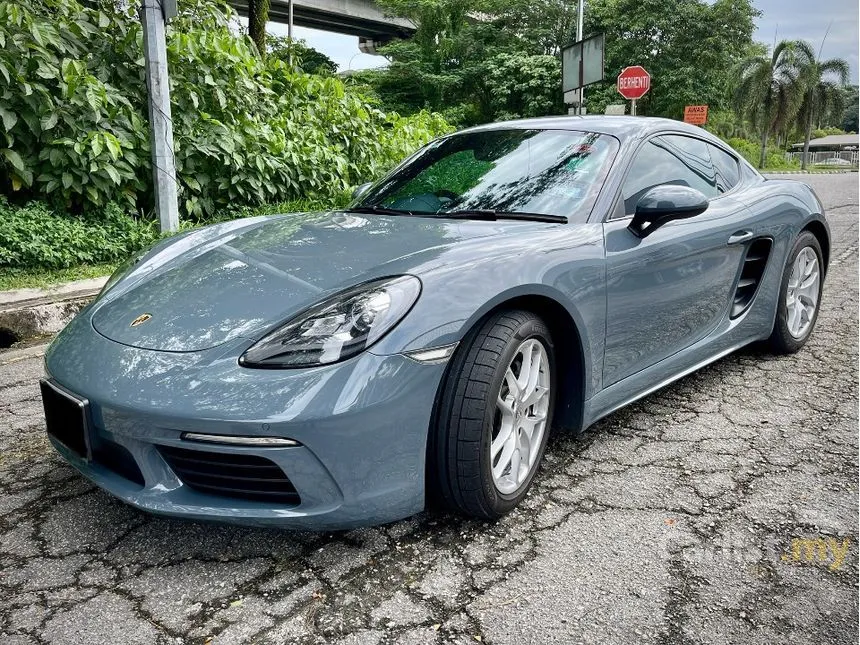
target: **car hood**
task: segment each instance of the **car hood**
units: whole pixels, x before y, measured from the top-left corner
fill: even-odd
[[[374,277],[402,274],[439,259],[451,245],[490,236],[502,236],[546,225],[537,223],[468,221],[400,216],[363,216],[340,213],[295,214],[246,220],[196,231],[149,255],[99,300],[92,310],[92,324],[100,334],[126,345],[155,350],[185,352],[204,350],[240,337],[254,339],[332,292]]]

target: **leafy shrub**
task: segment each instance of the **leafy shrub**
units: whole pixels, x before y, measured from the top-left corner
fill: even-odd
[[[846,134],[846,132],[840,128],[831,126],[822,128],[814,129],[811,134],[812,134],[811,138],[815,139],[818,138],[822,138],[826,136]]]
[[[329,57],[308,45],[304,40],[296,39],[290,41],[289,37],[266,34],[266,44],[268,51],[267,55],[272,56],[286,62],[290,62],[296,67],[309,74],[326,75],[335,75],[337,71],[337,64]]]
[[[209,0],[180,0],[180,14],[167,29],[176,161],[182,213],[200,220],[235,203],[251,205],[336,194],[349,186],[374,178],[411,150],[450,128],[441,117],[425,114],[407,118],[381,112],[360,95],[347,91],[340,79],[299,73],[275,55],[261,61],[249,39],[231,32],[227,5]],[[152,189],[141,31],[134,3],[80,3],[76,0],[0,0],[0,170],[0,192],[21,200],[46,196],[60,207],[79,211],[116,200],[145,213],[152,211]]]
[[[204,223],[213,223],[241,218],[261,216],[334,210],[346,207],[352,200],[352,190],[346,190],[337,194],[318,199],[301,199],[267,204],[259,206],[243,206],[225,209],[216,213]]]
[[[739,139],[754,139],[756,135],[753,127],[744,119],[733,111],[727,110],[711,110],[708,114],[707,122],[703,128],[725,140],[736,138]]]
[[[0,195],[0,275],[10,270],[61,269],[86,265],[115,263],[124,260],[158,240],[161,235],[153,221],[132,218],[112,202],[104,207],[90,209],[83,217],[55,211],[45,202],[33,201],[21,206],[12,205]],[[342,192],[315,200],[306,199],[266,204],[261,206],[242,206],[223,209],[203,222],[183,221],[180,229],[185,230],[203,225],[245,217],[330,210],[345,207],[351,199],[351,190]]]
[[[727,142],[731,147],[739,153],[751,164],[757,168],[760,160],[760,143],[752,140],[739,138],[730,138]],[[784,152],[775,146],[768,146],[765,163],[765,169],[800,169],[800,163],[795,160],[790,160],[786,158]]]
[[[0,197],[0,268],[32,268],[61,269],[83,264],[94,264],[116,262],[153,243],[160,236],[153,222],[136,220],[126,215],[117,204],[109,204],[80,217],[53,211],[43,202],[31,202],[21,207],[10,205],[5,198]]]
[[[127,199],[146,188],[143,158],[148,146],[139,91],[131,95],[114,83],[126,81],[140,82],[141,73],[126,75],[120,70],[130,62],[129,49],[135,48],[138,35],[131,27],[130,15],[80,7],[75,1],[38,0],[10,1],[0,1],[0,116],[5,136],[0,141],[0,161],[3,167],[0,189],[5,193],[19,191],[29,195],[59,195],[67,202],[106,203],[108,196]],[[119,69],[111,69],[114,56]]]

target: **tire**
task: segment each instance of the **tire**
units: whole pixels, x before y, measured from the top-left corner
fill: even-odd
[[[433,434],[430,438],[432,479],[442,500],[446,505],[467,515],[488,520],[497,519],[514,509],[527,494],[542,459],[551,425],[556,390],[555,353],[549,329],[537,315],[527,311],[502,311],[490,317],[478,330],[465,340],[455,357],[442,390]],[[514,391],[512,376],[522,377],[527,382],[530,373],[537,374],[533,391],[527,385],[518,399]],[[495,453],[496,473],[503,473],[495,478],[490,456],[494,446],[505,446]],[[539,401],[527,406],[529,391]],[[526,367],[526,356],[530,357],[529,365],[541,367],[529,371]],[[509,466],[499,465],[503,458],[510,458]],[[536,420],[545,415],[542,427]],[[511,444],[518,447],[510,452]],[[513,371],[507,375],[509,365]]]
[[[789,354],[797,352],[805,345],[815,326],[819,312],[823,285],[824,274],[823,255],[818,239],[810,231],[804,231],[797,238],[788,256],[781,283],[776,317],[773,330],[767,342],[771,352],[778,354]],[[803,254],[806,260],[812,259],[810,253],[814,256],[815,264],[814,271],[817,276],[817,288],[800,295],[801,289],[791,280],[799,262],[798,258]],[[789,300],[808,304],[811,292],[815,292],[811,315],[807,306],[803,306],[804,312],[801,316],[797,311],[792,315]],[[800,316],[800,329],[793,316]]]

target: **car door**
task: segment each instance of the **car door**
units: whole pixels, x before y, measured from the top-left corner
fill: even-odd
[[[726,316],[732,297],[732,287],[740,269],[744,251],[743,243],[753,235],[750,211],[730,195],[722,195],[726,181],[715,171],[706,142],[693,137],[671,134],[654,136],[639,147],[624,179],[615,216],[604,224],[607,297],[607,317],[603,383],[605,387],[652,365],[701,340]],[[637,238],[627,229],[639,198],[652,187],[661,184],[685,185],[698,189],[710,199],[707,211],[693,218],[668,222],[644,238]]]

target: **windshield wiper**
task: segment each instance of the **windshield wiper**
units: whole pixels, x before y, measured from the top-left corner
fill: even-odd
[[[368,206],[358,206],[345,209],[348,212],[365,213],[387,215],[406,215],[413,216],[416,214],[411,211],[402,209],[396,209],[375,205]]]
[[[477,219],[487,221],[504,220],[537,221],[551,223],[568,223],[568,218],[564,216],[549,214],[501,211],[490,209],[464,209],[454,211],[437,213],[438,217],[461,219]]]

